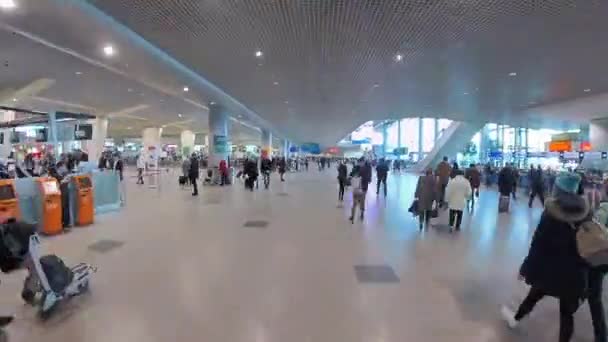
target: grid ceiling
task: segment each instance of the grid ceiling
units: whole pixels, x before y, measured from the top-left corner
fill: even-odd
[[[607,0],[541,0],[280,0],[106,0],[91,2],[223,89],[286,132],[300,139],[334,143],[348,131],[367,119],[419,115],[472,119],[482,115],[500,120],[515,116],[525,108],[583,96],[582,89],[591,88],[596,92],[608,90],[608,78],[600,76],[608,50],[604,41],[608,26],[605,16],[608,11]],[[263,58],[254,58],[257,48],[264,52]],[[394,59],[398,52],[403,57],[401,61]],[[510,72],[517,72],[518,76],[509,78]]]

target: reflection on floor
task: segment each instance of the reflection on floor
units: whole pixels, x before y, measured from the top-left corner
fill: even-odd
[[[135,186],[135,179],[128,178],[128,203],[124,211],[99,217],[95,226],[44,240],[46,249],[65,258],[69,262],[86,261],[98,266],[89,295],[75,299],[61,308],[49,321],[40,322],[30,307],[23,306],[18,295],[24,274],[4,275],[0,289],[0,309],[17,313],[17,321],[8,329],[12,341],[162,342],[171,341],[264,342],[453,341],[457,342],[518,341],[557,341],[557,302],[547,298],[517,331],[507,330],[499,317],[500,304],[521,301],[526,290],[516,279],[516,273],[541,212],[540,206],[529,211],[523,198],[513,203],[511,214],[497,215],[497,194],[491,190],[483,191],[474,212],[465,215],[462,232],[450,235],[445,229],[446,215],[434,220],[437,227],[420,234],[416,222],[407,211],[412,199],[415,177],[410,175],[390,175],[388,198],[377,198],[373,191],[368,195],[366,216],[363,222],[348,223],[349,202],[342,209],[337,206],[336,173],[331,171],[289,174],[284,184],[274,178],[269,191],[245,192],[240,181],[232,187],[203,187],[197,199],[177,187],[175,173],[165,174],[159,190]],[[577,312],[576,341],[591,341],[591,325],[586,304]]]

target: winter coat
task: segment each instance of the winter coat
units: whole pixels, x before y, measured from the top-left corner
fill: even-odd
[[[340,164],[338,167],[338,180],[344,181],[347,179],[348,171],[347,166],[344,164]]]
[[[584,198],[573,194],[560,193],[555,197],[549,198],[545,203],[545,208],[533,237],[529,252],[520,269],[520,274],[530,286],[541,289],[549,295],[560,298],[584,298],[587,287],[587,273],[588,269],[586,264],[579,254],[577,248],[575,227],[584,221],[590,219],[591,212],[588,204]]]
[[[191,164],[191,163],[190,159],[185,159],[182,164],[182,172],[184,176],[189,177],[190,170]]]
[[[542,190],[544,187],[543,173],[542,170],[538,169],[531,169],[529,172],[530,184],[531,188],[535,189],[536,190]]]
[[[380,162],[376,168],[377,176],[378,179],[386,179],[388,174],[389,169],[387,164],[385,163],[387,162]]]
[[[227,164],[225,160],[221,160],[219,164],[219,172],[223,175],[227,174],[228,168],[227,169]]]
[[[438,187],[436,177],[432,175],[427,175],[419,177],[416,189],[415,196],[418,200],[418,209],[420,212],[425,211],[429,211],[433,209],[433,203],[438,200],[437,191]]]
[[[445,200],[447,201],[449,209],[458,210],[463,210],[466,206],[467,200],[472,196],[472,190],[469,181],[465,177],[461,175],[457,175],[456,177],[450,180],[446,188],[445,196]]]
[[[468,168],[465,172],[465,178],[467,178],[472,188],[479,188],[481,184],[481,174],[477,168],[475,167],[470,167],[472,168]]]
[[[191,156],[190,162],[189,177],[192,179],[198,179],[199,177],[199,162],[198,158],[193,156],[192,158]]]
[[[443,161],[438,164],[435,174],[439,177],[440,181],[440,184],[444,185],[448,183],[451,172],[451,167],[449,163],[445,161]]]
[[[498,176],[498,185],[499,191],[502,196],[510,196],[513,191],[514,183],[515,182],[512,169],[509,167],[504,167],[500,172]]]

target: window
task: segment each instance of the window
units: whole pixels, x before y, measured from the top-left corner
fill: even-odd
[[[419,152],[419,128],[420,118],[408,118],[401,120],[401,146],[407,148],[409,153],[415,153]]]
[[[431,118],[425,118],[421,119],[422,129],[422,152],[429,152],[433,149],[435,141],[435,119]]]

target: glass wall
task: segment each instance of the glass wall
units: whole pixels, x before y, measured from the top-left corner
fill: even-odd
[[[435,143],[435,124],[436,120],[432,118],[425,118],[421,120],[422,130],[422,152],[426,153],[430,152],[433,148]]]
[[[409,154],[413,156],[414,161],[418,160],[417,154],[420,152],[419,147],[419,130],[420,118],[408,118],[401,120],[401,147],[407,148]]]

